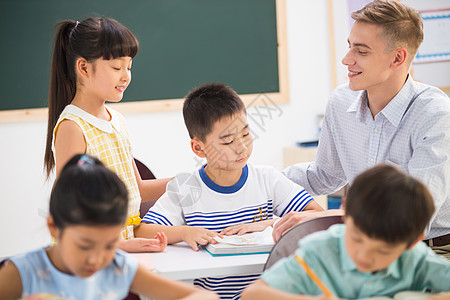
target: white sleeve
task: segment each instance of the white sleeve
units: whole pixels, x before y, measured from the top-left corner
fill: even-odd
[[[185,181],[186,176],[194,176],[191,174],[181,174],[177,176],[167,184],[166,192],[157,200],[154,206],[150,208],[150,209],[142,220],[142,222],[148,223],[152,223],[169,226],[175,226],[186,225],[184,217],[183,206],[186,202],[190,194],[184,194],[184,189],[180,188],[180,182],[182,186]]]
[[[272,194],[273,200],[274,210],[274,214],[281,217],[291,211],[302,211],[308,204],[313,199],[309,193],[301,186],[295,183],[286,177],[280,172],[272,167],[270,173]]]

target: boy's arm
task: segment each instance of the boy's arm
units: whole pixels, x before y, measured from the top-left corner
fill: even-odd
[[[250,300],[254,299],[261,300],[266,300],[264,299],[270,300],[274,299],[281,300],[326,300],[332,300],[332,299],[336,300],[336,298],[330,298],[323,295],[322,296],[318,296],[298,295],[286,293],[282,291],[276,289],[270,286],[261,279],[260,279],[255,282],[247,287],[243,292],[241,296],[241,300]],[[440,300],[439,298],[435,300]]]
[[[193,226],[181,225],[183,226],[168,226],[156,224],[142,223],[134,229],[135,237],[141,237],[148,238],[153,237],[159,232],[163,232],[167,236],[167,240],[168,244],[172,244],[184,241],[191,246],[194,251],[198,251],[198,245],[205,245],[209,243],[216,243],[215,237],[220,235],[218,233],[207,229]]]

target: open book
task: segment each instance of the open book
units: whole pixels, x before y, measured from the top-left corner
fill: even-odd
[[[269,253],[273,247],[274,243],[272,236],[272,227],[268,226],[264,231],[260,232],[256,232],[240,235],[223,236],[223,238],[217,237],[215,238],[217,242],[216,244],[209,244],[204,247],[210,254],[214,256],[227,255],[241,255],[246,254]]]
[[[392,297],[384,296],[373,297],[365,298],[358,299],[361,300],[389,300],[393,299],[398,300],[414,300],[423,299],[431,296],[433,294],[423,292],[413,291],[404,291],[396,294]]]

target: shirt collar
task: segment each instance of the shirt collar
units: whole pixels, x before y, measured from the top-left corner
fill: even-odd
[[[206,164],[199,169],[199,174],[202,180],[208,187],[216,192],[225,194],[229,194],[234,193],[238,191],[243,187],[247,180],[248,176],[248,166],[246,165],[243,167],[241,175],[239,180],[234,185],[230,186],[221,186],[217,184],[210,179],[206,173],[204,169],[206,165]]]
[[[69,113],[81,118],[90,124],[105,132],[109,133],[113,133],[115,128],[119,128],[119,121],[116,115],[114,110],[112,110],[105,105],[106,109],[111,116],[111,120],[109,121],[103,120],[94,116],[80,108],[74,105],[70,104],[64,108],[63,113]]]
[[[386,276],[387,275],[391,275],[394,278],[398,279],[402,276],[399,275],[401,274],[400,272],[399,259],[398,259],[391,263],[385,271]]]
[[[397,127],[412,102],[416,98],[412,96],[415,95],[415,85],[413,80],[409,74],[405,83],[402,88],[392,100],[385,106],[381,112],[391,124]]]
[[[409,107],[413,99],[412,95],[414,95],[416,90],[415,83],[411,76],[410,77],[408,73],[408,77],[402,88],[397,94],[380,113],[384,115],[387,120],[395,126],[399,126],[398,125]],[[366,110],[368,110],[367,97],[367,91],[364,90],[359,92],[358,96],[352,104],[351,104],[347,110],[347,112],[356,112],[355,117],[361,120],[363,120]]]
[[[356,113],[355,116],[358,119],[362,120],[364,116],[364,112],[367,107],[368,107],[367,102],[367,95],[366,91],[359,91],[359,92],[356,98],[346,111],[349,113]]]
[[[345,244],[345,231],[344,233],[340,238],[339,242],[339,246],[340,260],[343,272],[344,271],[350,271],[357,270],[355,263],[352,261],[347,252]]]

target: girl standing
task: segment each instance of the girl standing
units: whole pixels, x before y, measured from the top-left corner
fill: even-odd
[[[139,45],[135,36],[124,26],[115,20],[107,18],[88,18],[81,22],[68,20],[58,23],[53,55],[49,94],[49,111],[45,160],[45,168],[48,176],[54,168],[58,177],[62,168],[74,154],[85,153],[96,157],[117,174],[126,185],[129,193],[128,219],[121,233],[122,241],[118,247],[129,252],[144,251],[161,251],[166,246],[160,239],[134,239],[134,227],[140,224],[139,209],[142,197],[143,201],[156,200],[164,193],[166,184],[170,179],[142,180],[133,159],[126,123],[122,115],[105,105],[105,101],[118,102],[123,98],[123,94],[130,82],[132,61],[138,51]]]

